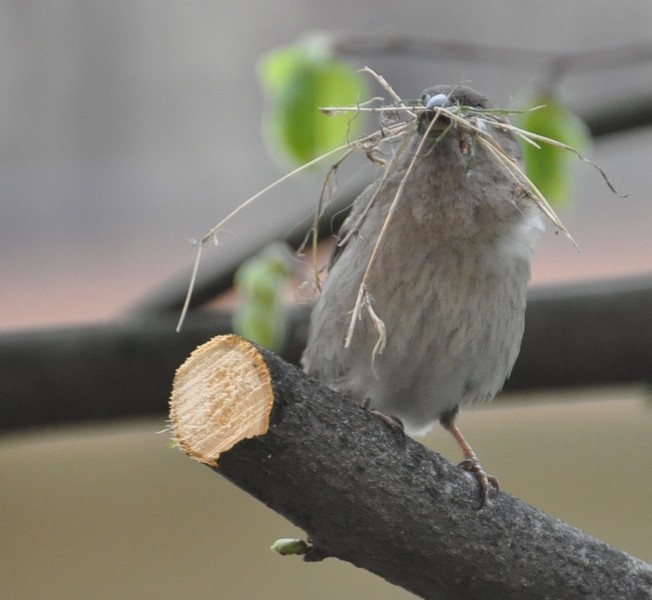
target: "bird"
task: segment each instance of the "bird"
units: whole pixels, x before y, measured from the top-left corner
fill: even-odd
[[[522,338],[531,260],[544,225],[528,186],[478,140],[478,131],[488,132],[499,151],[517,166],[522,160],[519,145],[502,115],[482,120],[482,112],[493,108],[487,97],[464,85],[438,85],[426,89],[419,100],[415,126],[408,128],[392,160],[354,201],[348,216],[342,224],[321,290],[311,312],[307,344],[301,359],[304,372],[413,436],[425,435],[438,421],[456,440],[465,458],[459,466],[476,477],[480,490],[480,508],[485,504],[490,488],[499,491],[498,479],[488,474],[455,422],[461,406],[492,400],[505,384],[519,353]],[[472,128],[446,111],[461,115],[470,109],[476,116]]]

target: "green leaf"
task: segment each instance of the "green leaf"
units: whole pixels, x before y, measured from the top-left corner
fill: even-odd
[[[351,115],[326,116],[318,108],[326,106],[349,106],[367,98],[367,91],[363,81],[354,70],[345,63],[332,57],[326,46],[315,40],[276,50],[265,56],[260,63],[260,79],[269,104],[263,124],[269,142],[295,163],[303,164],[316,157],[343,144],[360,130],[362,119]]]
[[[574,173],[573,169],[575,155],[565,149],[542,143],[539,149],[527,143],[522,143],[523,155],[528,176],[552,205],[558,206],[567,203],[572,198]],[[585,151],[589,144],[590,138],[588,128],[581,119],[552,96],[544,94],[532,99],[531,106],[541,106],[541,108],[523,113],[520,118],[520,126],[524,129],[566,144],[579,151]]]
[[[243,263],[235,274],[235,286],[238,297],[238,302],[234,310],[233,325],[236,333],[271,350],[278,350],[286,337],[287,312],[284,301],[285,286],[294,272],[291,251],[283,244],[279,243],[270,245],[258,254]]]

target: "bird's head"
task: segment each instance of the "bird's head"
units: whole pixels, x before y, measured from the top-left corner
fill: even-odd
[[[468,107],[478,109],[490,108],[490,102],[486,97],[467,86],[459,85],[438,85],[425,89],[420,100],[427,110],[420,115],[418,125],[419,133],[423,134],[430,126],[430,131],[437,134],[444,130],[450,124],[450,120],[445,114],[436,109],[449,109],[457,107]]]

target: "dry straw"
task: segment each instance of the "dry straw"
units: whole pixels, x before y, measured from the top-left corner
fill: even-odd
[[[524,111],[489,109],[461,106],[427,108],[422,102],[409,102],[399,97],[384,78],[366,66],[362,71],[374,77],[394,101],[391,106],[373,106],[379,99],[348,107],[322,107],[324,114],[350,113],[355,116],[366,112],[380,114],[382,126],[377,131],[346,143],[308,162],[280,178],[245,201],[196,241],[197,252],[184,304],[176,330],[181,329],[189,307],[199,267],[203,245],[212,240],[217,246],[219,233],[227,223],[265,194],[298,174],[328,159],[336,158],[326,173],[311,233],[313,257],[316,257],[317,225],[324,209],[326,197],[336,171],[343,161],[356,151],[362,151],[375,163],[385,165],[385,173],[370,200],[347,235],[337,243],[340,247],[346,244],[368,212],[384,182],[396,168],[398,159],[416,129],[419,116],[427,112],[432,115],[431,121],[403,175],[373,249],[361,282],[345,340],[345,348],[350,345],[357,321],[361,318],[361,310],[366,310],[378,333],[378,340],[373,351],[373,357],[382,352],[386,339],[384,324],[373,308],[373,300],[366,286],[369,274],[390,222],[399,204],[406,183],[410,178],[416,158],[421,155],[429,133],[437,121],[446,120],[448,124],[435,142],[454,128],[463,130],[492,156],[501,168],[520,185],[545,216],[577,246],[574,240],[544,196],[511,156],[507,154],[492,134],[493,131],[508,131],[525,142],[538,147],[544,143],[570,152],[596,168],[612,192],[617,193],[605,172],[580,152],[566,144],[517,127],[505,120],[504,116]],[[381,158],[381,153],[396,143],[392,158],[387,161]],[[315,263],[315,282],[319,283],[318,268]]]

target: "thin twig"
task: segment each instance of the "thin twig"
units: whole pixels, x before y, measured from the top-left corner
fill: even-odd
[[[331,167],[325,178],[312,229],[312,254],[316,274],[316,225],[323,212],[324,198],[333,174],[342,162],[356,149],[364,150],[371,159],[380,145],[400,140],[403,144],[408,142],[410,128],[414,127],[419,115],[434,110],[418,104],[408,106],[383,77],[368,67],[360,70],[373,76],[390,95],[398,106],[386,107],[371,107],[361,103],[355,107],[322,107],[322,111],[328,114],[351,111],[396,114],[397,121],[372,133],[349,142],[321,155],[288,173],[249,198],[225,217],[196,242],[198,249],[190,281],[177,327],[177,332],[181,329],[189,307],[200,263],[202,246],[211,238],[217,240],[217,233],[225,224],[266,193],[295,175],[338,153],[344,153]],[[536,205],[557,228],[565,232],[576,247],[576,243],[544,196],[511,157],[509,157],[487,129],[476,124],[479,119],[491,127],[510,132],[526,142],[539,147],[539,142],[549,144],[570,151],[597,169],[610,189],[621,197],[627,197],[618,193],[603,169],[567,144],[524,130],[498,118],[507,114],[523,111],[509,111],[502,109],[477,109],[469,107],[454,106],[449,108],[436,108],[434,117],[428,127],[428,133],[437,119],[441,117],[475,134],[480,143],[516,181],[523,185]],[[428,136],[426,131],[401,180],[365,269],[345,342],[345,348],[350,346],[356,322],[360,317],[360,312],[365,305],[379,333],[381,345],[376,345],[372,359],[382,350],[383,322],[373,310],[370,296],[367,290],[367,282],[371,268],[416,160]],[[337,246],[343,247],[358,230],[396,163],[397,158],[404,150],[401,144],[392,159],[369,202],[353,225]],[[405,115],[405,120],[398,120],[401,114]]]
[[[350,228],[342,239],[338,241],[337,246],[341,248],[347,244],[353,235],[357,233],[368,212],[374,204],[379,192],[393,171],[393,168],[396,164],[396,157],[402,152],[402,148],[400,146],[396,153],[385,170],[382,177],[371,198],[351,228]],[[409,136],[403,135],[403,144],[406,144]]]
[[[421,154],[423,147],[428,139],[428,135],[441,114],[446,111],[436,108],[436,114],[429,124],[428,128],[420,141],[416,150],[409,163],[405,173],[402,177],[380,231],[377,237],[360,284],[357,300],[352,312],[351,320],[345,341],[344,347],[349,349],[353,336],[355,323],[360,317],[360,311],[364,303],[379,335],[379,339],[372,352],[372,365],[378,351],[383,349],[385,344],[385,327],[383,322],[373,310],[367,289],[367,283],[373,264],[404,190],[406,184],[410,177],[417,159]]]
[[[579,159],[595,168],[599,172],[606,184],[612,192],[621,198],[627,198],[631,194],[620,194],[615,187],[604,170],[597,164],[589,159],[580,151],[565,143],[525,130],[519,128],[511,124],[508,124],[508,129],[531,141],[536,140],[568,151],[576,155]]]
[[[468,119],[463,118],[453,112],[443,109],[439,109],[446,112],[447,117],[475,133],[477,137],[512,177],[518,182],[522,184],[532,193],[533,199],[539,208],[553,223],[556,227],[565,232],[574,245],[578,247],[576,242],[561,221],[545,197],[512,158],[507,155],[492,135],[484,129],[475,125]],[[512,129],[513,127],[510,123],[491,119],[483,119],[488,123],[495,127],[503,129]],[[541,136],[542,140],[548,139]],[[525,134],[525,130],[520,130]]]
[[[281,177],[252,196],[241,204],[213,227],[195,243],[198,245],[198,249],[191,278],[184,301],[182,311],[176,329],[178,333],[181,329],[184,322],[193,292],[201,256],[201,247],[210,239],[216,239],[217,232],[227,223],[235,217],[242,211],[265,194],[294,176],[331,156],[343,151],[347,151],[372,140],[382,137],[382,132],[374,132],[374,133],[354,141],[346,143],[311,160]]]
[[[337,170],[344,160],[353,152],[355,148],[350,147],[341,158],[330,166],[325,176],[314,217],[313,224],[306,236],[303,242],[296,251],[298,255],[302,254],[310,238],[311,243],[311,254],[315,279],[314,283],[318,292],[321,287],[319,276],[319,268],[317,262],[318,258],[318,229],[325,207],[325,203],[324,199],[327,193],[331,195],[329,190],[331,182]]]
[[[384,77],[374,71],[374,70],[367,66],[365,66],[358,72],[365,73],[370,75],[377,80],[381,87],[387,91],[397,104],[402,107],[406,107],[404,101],[394,90]],[[411,117],[415,117],[414,113],[408,109],[407,112]]]

